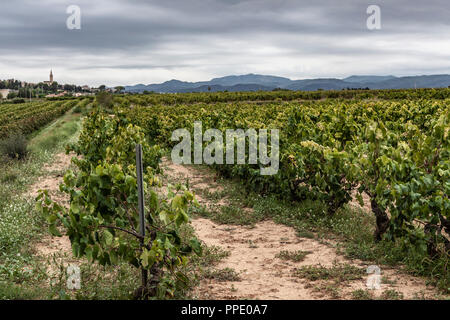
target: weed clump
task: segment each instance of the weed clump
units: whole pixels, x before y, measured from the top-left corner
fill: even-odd
[[[13,133],[8,136],[0,141],[0,154],[7,158],[12,159],[16,159],[20,160],[25,158],[28,154],[28,143],[24,135],[18,132],[19,133]]]
[[[335,264],[329,268],[322,266],[305,266],[298,268],[294,270],[294,276],[301,278],[304,278],[311,281],[326,280],[330,281],[331,280],[337,283],[361,279],[364,274],[365,274],[364,270],[348,264]]]
[[[219,282],[234,281],[241,281],[241,278],[238,273],[234,270],[230,268],[223,268],[225,269],[215,270],[207,270],[204,275],[204,278],[209,279],[214,279]]]
[[[275,256],[283,260],[289,260],[295,262],[299,262],[303,261],[306,257],[307,255],[311,253],[311,251],[304,251],[300,250],[296,251],[288,251],[284,250],[282,251]]]

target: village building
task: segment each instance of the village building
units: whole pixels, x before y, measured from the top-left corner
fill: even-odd
[[[49,77],[49,81],[44,81],[44,83],[50,86],[53,84],[54,80],[53,74],[51,69]]]

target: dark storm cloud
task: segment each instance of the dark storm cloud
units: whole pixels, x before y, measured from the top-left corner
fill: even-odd
[[[405,73],[449,72],[450,44],[450,5],[448,0],[419,1],[415,0],[364,1],[352,0],[343,1],[329,0],[308,1],[292,0],[173,0],[159,1],[129,0],[66,1],[48,0],[16,0],[3,4],[0,13],[0,78],[4,77],[1,69],[11,75],[15,66],[20,74],[25,74],[27,69],[43,69],[55,64],[60,70],[75,72],[66,78],[76,80],[85,78],[92,82],[102,81],[106,69],[119,71],[111,77],[133,82],[158,80],[178,75],[194,80],[204,77],[251,71],[280,74],[297,78],[313,76],[336,76],[354,73]],[[382,30],[370,31],[366,28],[366,8],[372,4],[380,5],[382,14]],[[66,8],[72,4],[79,5],[82,11],[82,30],[67,30],[66,25]],[[82,69],[87,73],[74,75]],[[382,65],[386,66],[386,70],[379,70]],[[145,75],[145,70],[153,72]]]

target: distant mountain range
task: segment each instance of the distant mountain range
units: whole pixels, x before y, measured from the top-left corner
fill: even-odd
[[[314,91],[319,89],[326,90],[340,90],[348,88],[392,89],[425,88],[441,88],[450,86],[450,75],[431,75],[402,77],[388,76],[354,75],[343,79],[329,78],[297,80],[274,76],[251,74],[245,75],[235,75],[223,77],[201,82],[185,82],[177,80],[172,80],[159,84],[151,84],[147,85],[141,84],[125,87],[125,92],[140,93],[144,91],[151,91],[161,93],[209,92],[226,91],[234,92],[241,91],[270,91],[277,88],[292,90]]]

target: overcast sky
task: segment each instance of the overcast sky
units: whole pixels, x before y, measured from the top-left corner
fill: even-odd
[[[173,79],[188,81],[199,81],[232,74],[258,73],[283,76],[295,79],[326,77],[344,77],[355,74],[397,75],[436,74],[450,73],[450,0],[379,0],[375,1],[355,0],[154,0],[13,0],[2,0],[0,8],[0,79],[13,78],[33,82],[46,80],[52,68],[57,82],[106,86],[157,83]],[[371,3],[381,7],[381,30],[368,30],[366,23],[369,15],[365,12]],[[69,30],[65,24],[69,15],[65,12],[69,5],[78,5],[81,10],[81,30]]]

